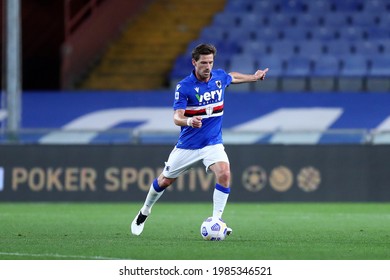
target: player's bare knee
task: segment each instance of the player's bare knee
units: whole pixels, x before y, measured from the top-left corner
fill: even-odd
[[[230,182],[230,170],[221,170],[217,175],[217,181],[222,185],[228,187]]]
[[[158,184],[161,188],[165,188],[170,186],[175,180],[175,178],[167,178],[163,176],[159,176],[158,180]]]

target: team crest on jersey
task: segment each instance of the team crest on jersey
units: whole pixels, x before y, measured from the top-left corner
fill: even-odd
[[[217,87],[220,88],[222,87],[222,84],[220,80],[217,80],[216,83]]]

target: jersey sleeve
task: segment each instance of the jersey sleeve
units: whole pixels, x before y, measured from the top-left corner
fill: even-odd
[[[228,86],[232,83],[232,79],[233,79],[231,75],[226,73],[227,74],[226,79],[226,86]]]
[[[173,108],[174,110],[181,109],[186,109],[187,105],[187,98],[186,94],[182,91],[182,87],[179,83],[176,87],[174,98]]]

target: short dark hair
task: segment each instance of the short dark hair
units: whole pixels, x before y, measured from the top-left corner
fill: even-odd
[[[192,52],[192,59],[195,59],[193,60],[198,61],[200,57],[200,55],[206,55],[213,54],[214,58],[215,57],[217,52],[216,47],[211,44],[200,44],[194,48]]]

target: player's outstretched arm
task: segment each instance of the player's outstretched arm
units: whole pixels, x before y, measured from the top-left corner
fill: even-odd
[[[264,80],[267,72],[268,72],[269,68],[267,68],[263,70],[258,70],[253,74],[245,74],[237,72],[232,72],[228,73],[232,76],[232,83],[238,83],[255,82],[259,80]]]

